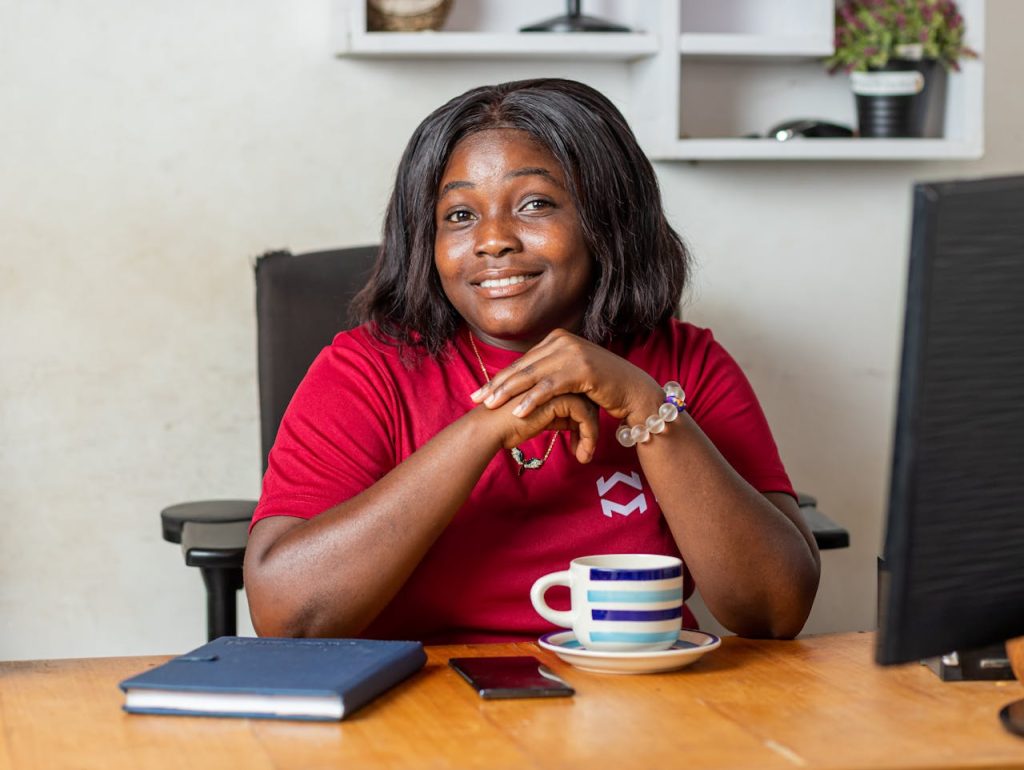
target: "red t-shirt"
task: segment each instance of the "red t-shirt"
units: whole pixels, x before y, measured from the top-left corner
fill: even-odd
[[[605,553],[680,554],[641,469],[635,449],[620,446],[614,436],[618,421],[601,411],[598,446],[592,462],[582,466],[570,452],[567,434],[561,433],[544,467],[520,475],[508,451],[500,451],[491,461],[470,496],[401,589],[363,634],[372,638],[411,638],[430,643],[478,642],[533,638],[553,628],[532,609],[529,587],[540,575],[565,569],[574,557]],[[253,521],[281,514],[309,519],[368,488],[448,425],[475,406],[468,396],[484,382],[464,328],[437,360],[424,356],[413,369],[405,368],[397,348],[375,340],[365,326],[341,333],[318,355],[293,397],[280,426]],[[612,343],[610,349],[649,373],[659,384],[676,379],[685,389],[690,415],[740,475],[759,491],[794,494],[762,411],[744,374],[708,330],[674,320],[629,343]],[[478,342],[481,358],[492,376],[521,355]],[[520,446],[528,458],[543,456],[552,435],[547,432]],[[552,606],[566,606],[558,587],[547,594]],[[687,573],[685,594],[692,594],[693,584]],[[688,612],[683,625],[696,625]],[[435,472],[447,473],[442,460]]]

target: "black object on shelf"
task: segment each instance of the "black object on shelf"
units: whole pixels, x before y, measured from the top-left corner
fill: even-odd
[[[781,142],[803,137],[810,138],[847,138],[853,136],[853,131],[849,127],[823,120],[809,119],[799,119],[782,122],[769,129],[767,136]]]
[[[567,0],[567,11],[566,15],[556,17],[520,28],[519,32],[632,32],[630,28],[616,24],[594,17],[583,15],[581,11],[581,0]]]

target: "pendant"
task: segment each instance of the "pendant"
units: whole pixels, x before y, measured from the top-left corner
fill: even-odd
[[[545,461],[536,457],[526,460],[523,451],[517,447],[511,448],[511,454],[518,466],[518,471],[520,476],[527,470],[533,470],[541,468]]]

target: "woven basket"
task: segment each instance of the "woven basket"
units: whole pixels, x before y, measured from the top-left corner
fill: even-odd
[[[424,0],[366,0],[368,31],[407,32],[430,30],[439,30],[443,25],[450,11],[453,0],[437,0],[424,9],[427,4]]]

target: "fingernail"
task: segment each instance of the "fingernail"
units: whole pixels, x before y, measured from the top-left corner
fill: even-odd
[[[512,414],[518,417],[522,416],[526,410],[526,405],[521,403],[512,410]]]
[[[495,400],[496,398],[494,394],[490,395],[484,400],[484,404],[488,406],[491,406]]]
[[[478,401],[481,399],[483,392],[485,388],[482,387],[470,394],[470,399],[474,401]]]

